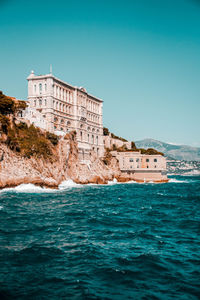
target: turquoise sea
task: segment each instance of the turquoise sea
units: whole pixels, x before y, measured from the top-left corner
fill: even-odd
[[[169,183],[157,184],[150,183],[142,184],[134,183],[101,185],[72,185],[65,183],[57,191],[26,185],[13,189],[1,190],[0,195],[0,299],[133,299],[200,299],[200,175],[190,176],[172,175]]]

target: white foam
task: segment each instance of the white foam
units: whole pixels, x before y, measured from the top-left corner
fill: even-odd
[[[171,183],[183,183],[187,182],[183,180],[178,180],[174,178],[171,179],[170,178],[168,182]]]
[[[82,187],[83,185],[75,183],[73,180],[69,179],[69,180],[64,181],[58,186],[59,190],[63,190],[76,187]]]
[[[113,181],[108,181],[108,185],[118,184],[118,182],[116,178],[114,178]]]
[[[36,193],[51,192],[55,192],[56,190],[57,189],[44,188],[30,183],[28,184],[22,184],[17,186],[13,188],[5,188],[0,191],[3,192],[10,192],[27,193]]]
[[[4,209],[3,208],[3,206],[0,206],[0,210]]]

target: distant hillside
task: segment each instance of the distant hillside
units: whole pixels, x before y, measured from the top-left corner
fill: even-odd
[[[145,140],[136,141],[135,143],[138,148],[142,148],[146,149],[149,148],[154,148],[159,151],[164,153],[167,157],[179,160],[194,161],[200,161],[200,148],[198,147],[193,147],[185,145],[175,145],[162,142],[157,140],[151,139],[143,139]]]

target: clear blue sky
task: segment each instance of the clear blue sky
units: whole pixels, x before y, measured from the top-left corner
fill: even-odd
[[[107,0],[63,0],[52,1],[0,0],[0,88],[5,94],[22,99],[27,99],[27,85],[26,78],[32,69],[38,74],[44,74],[49,72],[49,65],[52,64],[54,75],[74,85],[83,86],[91,93],[102,98],[104,102],[104,125],[116,134],[132,140],[137,140],[149,137],[168,142],[200,146],[200,1],[196,0]]]

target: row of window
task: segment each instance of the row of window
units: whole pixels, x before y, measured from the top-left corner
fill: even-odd
[[[134,159],[132,158],[129,159],[130,162],[134,162]],[[150,161],[148,157],[146,160],[146,162],[149,162]],[[136,162],[139,162],[139,160],[140,159],[136,158]],[[154,158],[154,162],[157,162],[157,160],[158,159]]]
[[[73,114],[73,106],[69,105],[66,105],[62,103],[60,103],[57,101],[53,101],[53,108],[57,110],[59,110],[63,112],[65,112],[69,114]]]
[[[130,168],[131,169],[134,167],[131,165]],[[154,168],[157,168],[156,164],[155,166],[154,164]],[[139,165],[137,165],[137,168],[139,168]],[[149,168],[148,164],[147,167],[148,168]]]
[[[34,93],[40,93],[41,95],[42,92],[46,92],[47,90],[47,85],[45,82],[44,84],[40,83],[38,84],[34,84]]]
[[[73,102],[73,96],[71,91],[67,90],[56,85],[54,85],[54,96],[59,99],[71,103]]]
[[[90,135],[88,132],[87,136],[87,140],[86,139],[86,134],[85,136],[84,132],[80,131],[80,140],[83,141],[87,141],[89,143],[95,144],[98,145],[99,137],[97,136],[95,137],[94,135]]]
[[[134,159],[132,158],[129,159],[130,162],[134,162],[134,161]],[[135,158],[137,159],[135,161],[138,162],[140,161],[139,158]]]
[[[87,131],[92,131],[94,133],[95,132],[95,128],[91,128],[89,125],[86,129],[86,126],[83,124],[81,124],[80,127],[83,131],[85,129],[86,130],[87,128]],[[96,129],[96,132],[99,133],[99,129]]]
[[[35,98],[34,103],[35,108],[37,106],[46,106],[47,104],[47,100],[45,99],[38,99],[36,100]]]
[[[58,124],[59,122],[59,119],[56,117],[54,117],[54,122]],[[71,122],[70,121],[66,121],[66,124],[67,126],[71,126]],[[60,122],[60,124],[64,124],[63,125],[65,124],[65,120],[63,119],[61,119]]]
[[[78,103],[78,105],[88,108],[86,109],[92,112],[98,113],[98,114],[100,113],[99,109],[100,111],[100,105],[91,100],[87,99],[86,98],[86,97],[79,96]]]
[[[100,118],[99,117],[99,116],[94,115],[90,113],[87,113],[87,119],[96,123],[99,123]]]

